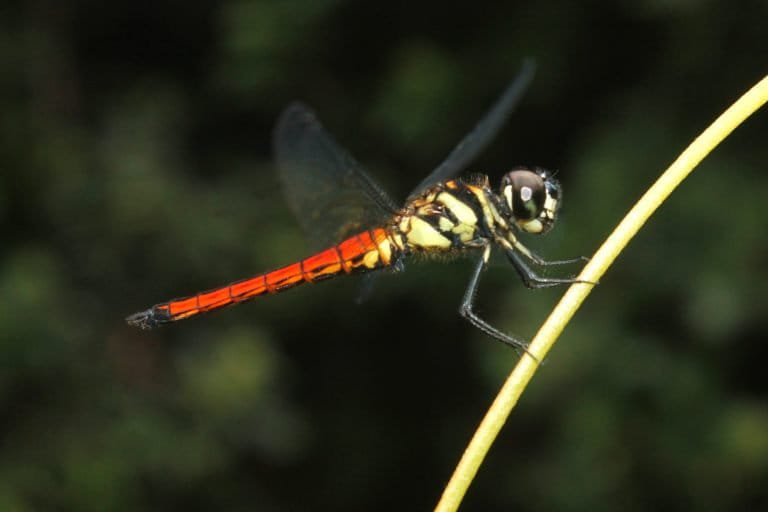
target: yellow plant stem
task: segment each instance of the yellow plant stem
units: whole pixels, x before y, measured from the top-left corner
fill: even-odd
[[[568,321],[593,288],[590,284],[577,283],[571,286],[537,333],[528,350],[531,357],[524,355],[507,379],[467,447],[435,510],[441,512],[456,511],[493,442],[538,366],[538,362],[543,360]],[[711,151],[748,117],[768,101],[768,76],[766,76],[739,99],[694,140],[690,145],[661,176],[634,206],[585,267],[579,277],[582,281],[597,282],[621,251],[658,207],[706,155]]]

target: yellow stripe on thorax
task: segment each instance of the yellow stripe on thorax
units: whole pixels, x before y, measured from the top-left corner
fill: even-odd
[[[498,223],[501,227],[505,229],[508,227],[506,222],[496,209],[495,206],[488,201],[487,196],[483,188],[469,185],[467,187],[477,198],[483,210],[483,215],[489,227],[493,229],[494,225]]]
[[[478,220],[474,211],[467,205],[448,192],[442,192],[437,196],[436,201],[442,204],[449,209],[460,222],[466,224],[476,225]]]
[[[474,238],[477,227],[478,219],[476,214],[472,208],[448,192],[443,192],[437,196],[436,200],[447,208],[459,222],[460,224],[447,226],[443,231],[450,231],[459,236],[461,241],[466,242]],[[442,217],[440,227],[443,229]]]
[[[412,216],[408,218],[409,229],[405,234],[409,243],[414,246],[426,249],[433,248],[447,249],[451,247],[451,241],[442,234],[434,227],[426,221],[416,216]]]

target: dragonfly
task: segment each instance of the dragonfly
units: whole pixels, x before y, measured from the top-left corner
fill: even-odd
[[[562,200],[561,186],[550,171],[539,167],[516,166],[503,175],[498,192],[494,191],[487,176],[479,174],[456,178],[497,134],[531,82],[534,72],[534,62],[526,60],[521,70],[479,122],[438,166],[416,187],[402,207],[398,207],[352,156],[339,145],[320,123],[312,110],[300,103],[292,103],[281,114],[276,124],[273,140],[276,162],[290,207],[306,231],[327,248],[286,266],[200,293],[163,302],[127,317],[128,324],[145,329],[189,318],[266,295],[279,293],[305,283],[315,283],[346,274],[364,274],[384,269],[402,270],[406,259],[414,255],[475,253],[479,255],[459,308],[460,314],[484,333],[518,350],[526,351],[527,343],[494,327],[475,313],[474,304],[481,276],[494,249],[502,250],[527,288],[537,288],[581,282],[577,279],[542,277],[531,268],[530,263],[542,266],[574,263],[584,258],[554,261],[545,260],[527,248],[518,238],[519,233],[542,235],[551,229],[556,220]]]

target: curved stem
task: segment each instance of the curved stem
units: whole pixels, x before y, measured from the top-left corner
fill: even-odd
[[[468,488],[475,476],[490,447],[538,366],[538,361],[542,361],[567,323],[592,289],[592,284],[578,283],[571,286],[539,330],[528,349],[529,356],[524,354],[502,387],[475,433],[464,453],[435,510],[445,512],[457,510]],[[596,283],[649,217],[704,157],[708,154],[740,124],[760,107],[768,101],[768,75],[741,97],[692,142],[633,207],[584,268],[578,279]]]

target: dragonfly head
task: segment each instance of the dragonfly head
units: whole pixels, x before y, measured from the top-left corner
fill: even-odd
[[[547,232],[552,226],[557,215],[561,199],[561,189],[559,183],[548,170],[540,168],[515,167],[502,178],[500,190],[505,204],[511,213],[512,221],[522,230],[529,233],[540,234]]]

